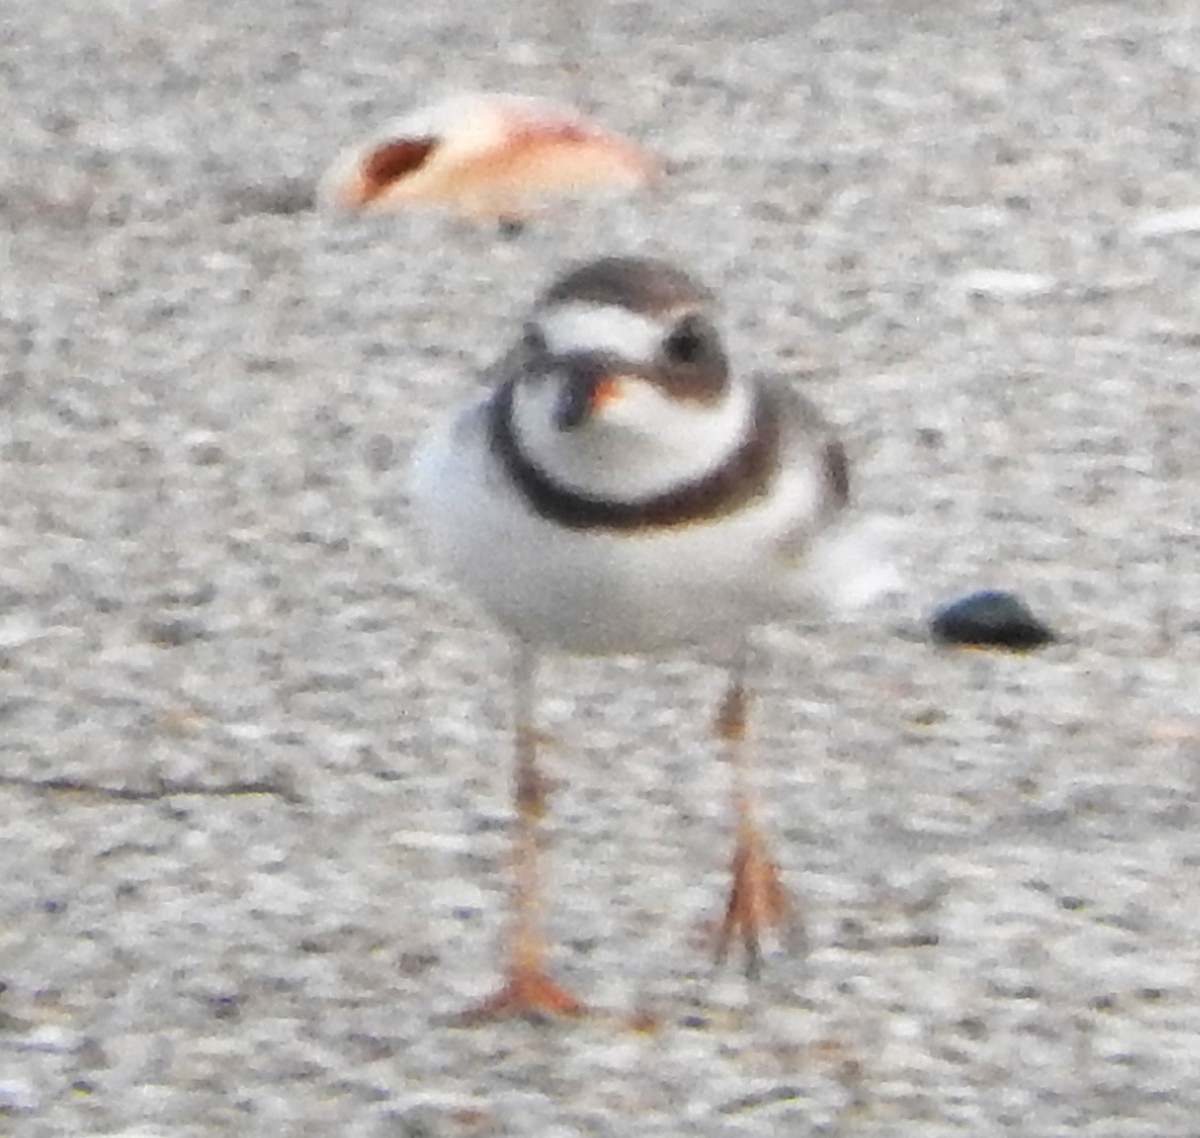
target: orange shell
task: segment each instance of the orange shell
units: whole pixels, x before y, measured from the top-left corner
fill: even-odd
[[[389,211],[414,206],[442,206],[475,218],[520,218],[542,199],[604,189],[633,190],[662,176],[662,165],[656,157],[622,137],[606,132],[572,109],[519,95],[486,94],[461,96],[414,113],[340,156],[322,179],[319,196],[324,204],[351,210]]]

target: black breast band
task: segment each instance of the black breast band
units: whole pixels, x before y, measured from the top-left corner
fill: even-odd
[[[594,529],[628,531],[674,527],[714,520],[737,510],[767,492],[777,463],[779,446],[779,422],[767,395],[761,387],[756,394],[755,411],[748,438],[726,462],[706,475],[665,493],[628,502],[587,495],[555,483],[524,454],[511,426],[514,384],[511,380],[498,389],[489,404],[489,433],[492,450],[510,479],[539,516],[575,530]]]

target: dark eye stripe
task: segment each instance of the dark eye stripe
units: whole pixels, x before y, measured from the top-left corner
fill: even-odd
[[[717,330],[703,315],[692,311],[681,317],[663,341],[660,363],[656,370],[655,380],[675,398],[705,403],[715,401],[727,389],[729,375],[727,359]]]
[[[699,317],[693,314],[682,318],[664,340],[663,349],[667,357],[673,364],[694,365],[700,363],[716,349],[716,332]]]

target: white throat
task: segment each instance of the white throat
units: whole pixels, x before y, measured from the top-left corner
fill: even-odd
[[[554,424],[560,387],[555,383],[518,384],[513,401],[513,430],[519,448],[543,473],[559,485],[585,495],[617,501],[634,501],[655,497],[702,478],[725,463],[745,442],[753,425],[754,403],[752,387],[734,382],[719,401],[709,404],[675,399],[647,380],[624,379],[625,395],[576,429],[563,431]]]

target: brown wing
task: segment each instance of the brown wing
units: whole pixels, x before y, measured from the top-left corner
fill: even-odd
[[[782,425],[780,462],[784,466],[805,471],[820,483],[813,508],[797,516],[793,524],[782,536],[780,545],[785,557],[802,556],[817,535],[836,521],[848,508],[851,498],[851,473],[847,453],[835,431],[816,406],[780,377],[770,377],[762,381],[776,404]]]

